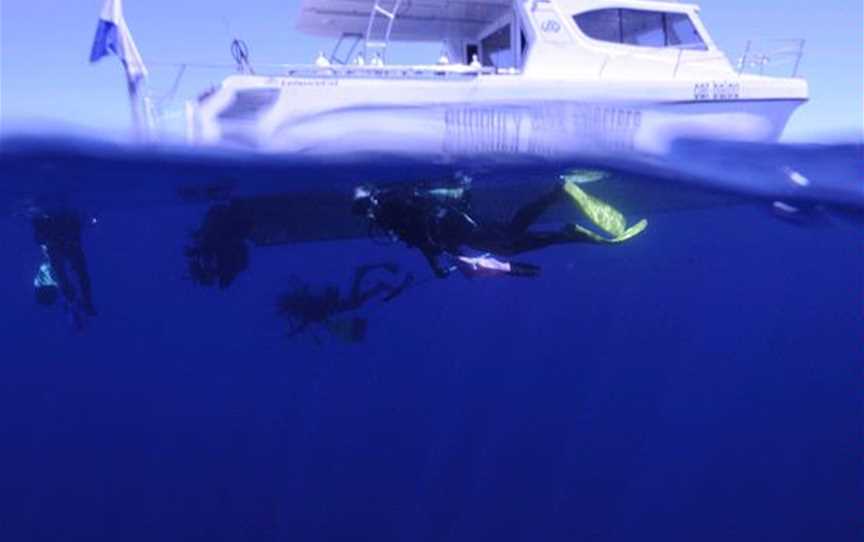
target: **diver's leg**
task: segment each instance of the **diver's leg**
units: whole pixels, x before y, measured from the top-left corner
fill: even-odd
[[[517,235],[524,232],[552,205],[562,200],[565,193],[559,184],[554,189],[543,195],[519,209],[507,226],[507,230],[510,235]]]
[[[587,242],[587,239],[569,234],[563,231],[533,232],[526,232],[512,238],[505,244],[495,247],[494,252],[504,255],[511,255],[538,250],[551,246],[568,243]]]
[[[396,297],[409,286],[413,281],[413,275],[409,273],[405,276],[402,282],[397,285],[381,281],[377,283],[371,288],[366,291],[361,293],[357,298],[357,308],[370,300],[383,294],[382,301],[389,301]]]
[[[77,276],[84,311],[91,316],[95,315],[95,309],[92,298],[92,285],[84,252],[79,241],[68,246],[68,251],[67,256],[70,266]]]
[[[61,291],[69,304],[74,306],[77,302],[77,297],[76,292],[69,278],[66,268],[66,259],[63,254],[61,249],[55,245],[49,245],[46,251],[55,278]]]
[[[414,280],[414,275],[411,273],[407,273],[403,280],[400,284],[396,286],[391,288],[390,292],[382,298],[382,301],[386,302],[390,301],[399,295],[405,290],[413,284]]]
[[[361,297],[361,288],[362,282],[366,275],[371,272],[378,269],[383,269],[392,274],[396,274],[400,268],[396,264],[387,262],[361,265],[355,270],[349,295],[349,303],[352,301]]]
[[[395,298],[413,282],[413,274],[408,273],[400,283],[396,285],[382,281],[378,281],[374,286],[362,292],[359,287],[359,283],[355,281],[354,288],[352,288],[351,297],[341,302],[339,307],[338,312],[345,312],[357,309],[374,298],[381,296],[381,300],[386,302]]]
[[[338,307],[332,312],[337,313],[348,312],[358,309],[367,302],[373,298],[383,293],[389,292],[395,287],[383,282],[379,282],[365,291],[352,291],[350,297],[340,301]]]
[[[395,287],[389,284],[383,282],[379,282],[364,292],[358,292],[356,296],[351,300],[353,301],[350,305],[346,304],[346,310],[352,310],[360,307],[370,300],[381,294],[390,293]]]

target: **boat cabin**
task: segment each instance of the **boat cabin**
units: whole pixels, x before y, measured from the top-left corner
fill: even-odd
[[[698,7],[690,4],[641,0],[415,0],[304,0],[297,22],[298,30],[312,35],[333,37],[338,44],[326,60],[332,66],[356,64],[383,66],[387,65],[387,50],[392,42],[439,42],[443,44],[439,64],[474,68],[487,73],[506,74],[522,73],[542,77],[636,77],[677,75],[681,69],[734,71],[726,56],[716,48],[698,15]]]

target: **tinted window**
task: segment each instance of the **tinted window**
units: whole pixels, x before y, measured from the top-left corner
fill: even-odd
[[[644,46],[663,47],[667,45],[664,28],[664,13],[638,10],[621,10],[622,42],[627,44]]]
[[[601,9],[575,15],[574,20],[581,31],[591,38],[602,41],[649,47],[679,47],[698,50],[707,50],[707,47],[699,35],[688,15],[679,13],[667,13],[644,10],[622,9]]]
[[[506,68],[515,67],[513,50],[511,49],[510,28],[509,24],[500,28],[485,38],[481,41],[482,53],[482,64],[485,66],[492,66],[498,68]]]
[[[666,33],[669,46],[681,46],[685,48],[699,50],[707,50],[707,47],[692,22],[686,14],[666,14]]]
[[[589,37],[599,40],[620,43],[622,34],[620,15],[620,10],[616,9],[605,9],[582,13],[574,17],[579,28]]]

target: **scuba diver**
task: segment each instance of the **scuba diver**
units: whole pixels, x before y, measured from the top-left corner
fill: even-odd
[[[436,276],[444,278],[457,267],[460,257],[467,257],[462,250],[463,245],[490,252],[494,243],[496,249],[504,249],[503,245],[513,237],[507,235],[509,228],[505,225],[494,223],[484,224],[472,218],[469,192],[466,186],[427,189],[410,186],[379,189],[362,185],[355,190],[353,212],[368,219],[371,227],[377,227],[410,247],[420,250]],[[472,268],[481,269],[485,264],[499,261],[490,258],[460,267],[466,271]],[[526,268],[525,276],[533,276],[538,268]],[[442,262],[446,254],[448,260],[447,264]],[[503,268],[507,263],[499,262]]]
[[[221,204],[209,208],[200,228],[191,233],[192,243],[185,248],[185,253],[188,263],[189,276],[194,282],[206,286],[217,284],[221,289],[226,289],[249,264],[249,247],[247,242],[252,233],[254,222],[252,216],[245,208],[232,204],[227,205]]]
[[[353,213],[367,217],[371,225],[380,229],[411,247],[420,249],[436,276],[443,278],[457,268],[468,276],[504,274],[514,276],[537,276],[541,268],[530,264],[499,261],[489,254],[515,255],[563,243],[582,242],[609,243],[621,242],[641,232],[647,224],[644,220],[629,228],[625,228],[625,219],[617,210],[585,193],[576,183],[573,177],[566,176],[553,189],[519,209],[509,222],[484,220],[474,215],[471,206],[469,186],[467,182],[457,187],[431,188],[404,186],[379,189],[364,185],[355,189]],[[551,205],[570,199],[596,225],[614,237],[607,238],[577,224],[567,224],[557,230],[535,230],[530,228]],[[473,258],[464,253],[463,246],[486,254]],[[449,264],[441,263],[445,256]]]
[[[81,240],[82,222],[81,217],[76,213],[67,211],[62,213],[50,214],[39,212],[32,218],[35,240],[42,250],[43,260],[34,279],[34,286],[37,303],[48,306],[53,305],[62,293],[79,326],[84,323],[82,313],[93,317],[97,314],[93,303],[91,280]],[[76,281],[71,280],[70,271],[74,274]]]
[[[380,264],[364,265],[355,270],[352,284],[347,296],[342,296],[337,286],[329,285],[317,291],[307,283],[295,278],[291,289],[280,296],[277,301],[277,313],[289,321],[288,337],[293,337],[316,325],[324,327],[334,335],[348,342],[359,342],[365,338],[367,319],[360,317],[355,317],[341,320],[334,318],[341,314],[358,310],[374,298],[378,298],[384,302],[389,302],[400,294],[413,283],[413,275],[408,272],[399,284],[394,284],[380,280],[369,288],[363,289],[363,281],[369,273],[378,270],[384,270],[395,276],[400,269],[394,264]]]

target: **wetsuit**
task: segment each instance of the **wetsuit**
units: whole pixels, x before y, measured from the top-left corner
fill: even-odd
[[[462,246],[481,251],[507,255],[513,255],[561,243],[579,240],[564,231],[529,231],[529,227],[553,204],[562,200],[564,194],[560,187],[556,188],[520,209],[510,222],[482,221],[473,217],[469,202],[465,195],[459,198],[442,198],[421,190],[397,188],[379,191],[374,196],[368,215],[375,224],[412,247],[416,247],[423,253],[436,275],[440,277],[446,276],[453,267],[441,264],[441,257],[446,254],[454,258],[464,256]]]
[[[44,215],[33,219],[33,225],[36,242],[42,246],[47,256],[54,276],[63,295],[72,306],[80,306],[87,314],[94,315],[95,311],[92,298],[92,288],[86,260],[81,241],[82,222],[79,216],[73,212],[54,215]],[[78,283],[77,289],[70,278],[67,266],[74,272]]]
[[[410,247],[419,249],[425,257],[437,276],[446,276],[449,270],[441,264],[440,259],[445,252],[456,253],[461,245],[470,237],[470,231],[473,227],[473,221],[458,205],[411,189],[395,188],[378,192],[374,197],[374,202],[370,206],[368,215],[374,224],[405,243]]]

